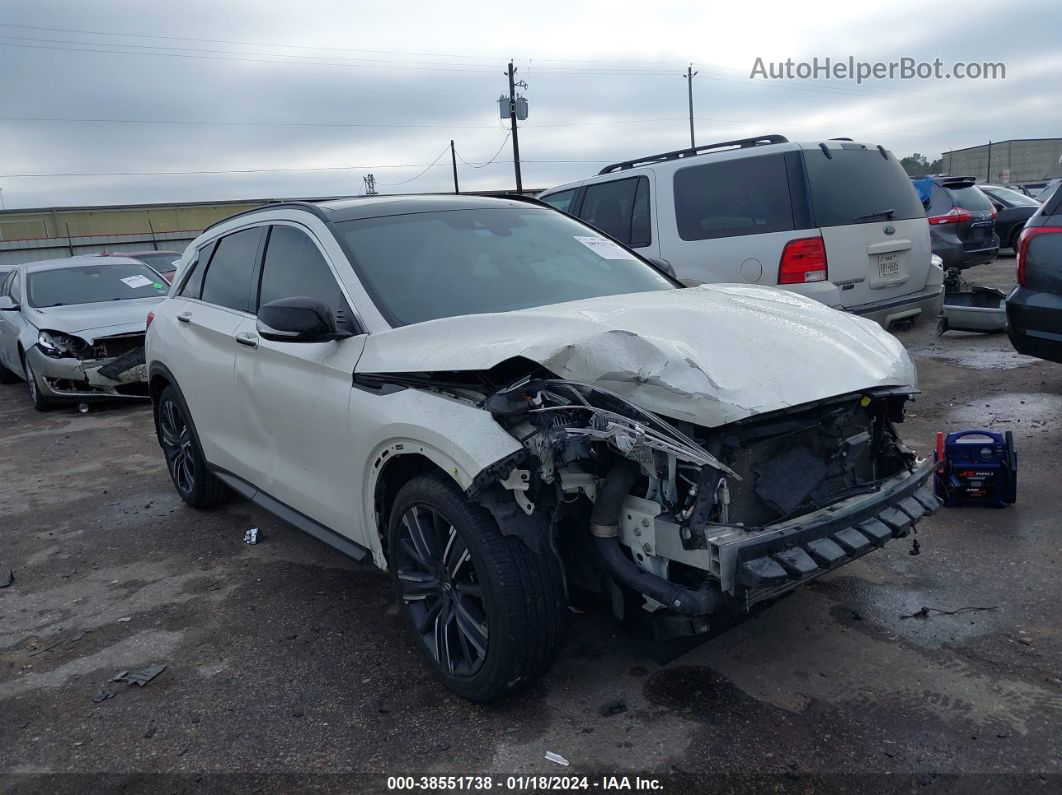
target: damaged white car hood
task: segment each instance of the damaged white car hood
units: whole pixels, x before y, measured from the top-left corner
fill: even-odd
[[[37,328],[77,335],[91,343],[97,338],[146,331],[146,315],[154,306],[162,301],[164,296],[63,306],[36,308],[27,307],[27,317]]]
[[[513,356],[531,359],[560,377],[604,387],[662,415],[712,428],[757,414],[878,387],[916,385],[915,367],[900,342],[873,322],[835,310],[791,292],[774,288],[716,284],[687,289],[611,296],[510,312],[445,318],[369,335],[356,370],[363,373],[383,373],[486,370]]]

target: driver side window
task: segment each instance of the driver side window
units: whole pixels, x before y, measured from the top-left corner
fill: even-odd
[[[285,225],[273,225],[270,229],[262,270],[257,306],[261,306],[276,300],[295,297],[308,297],[322,301],[332,312],[338,329],[354,330],[353,314],[329,265],[312,239],[304,232],[294,227]]]

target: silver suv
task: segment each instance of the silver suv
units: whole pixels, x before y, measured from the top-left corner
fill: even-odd
[[[738,283],[778,286],[801,293],[833,307],[868,317],[885,326],[924,315],[935,318],[943,301],[943,272],[932,263],[927,218],[917,194],[896,158],[882,147],[840,139],[808,143],[791,142],[781,135],[767,135],[647,156],[609,165],[592,178],[546,190],[539,198],[558,209],[578,217],[649,258],[664,260],[685,284]]]

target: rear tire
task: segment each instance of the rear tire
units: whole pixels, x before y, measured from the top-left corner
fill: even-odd
[[[53,405],[51,401],[41,395],[36,376],[28,359],[24,357],[23,362],[25,377],[29,390],[31,402],[36,410],[42,412],[48,411]]]
[[[1023,226],[1016,226],[1012,232],[1009,241],[1009,246],[1012,250],[1015,257],[1017,256],[1018,250],[1018,242]]]
[[[567,610],[559,564],[548,549],[537,555],[520,538],[502,535],[491,513],[467,498],[450,479],[434,473],[415,477],[399,491],[391,511],[388,532],[389,563],[399,606],[430,668],[451,690],[472,701],[486,701],[520,690],[540,677],[552,666],[566,638]]]
[[[170,385],[163,390],[156,405],[155,418],[157,435],[166,459],[167,469],[177,492],[184,502],[195,508],[209,508],[221,503],[231,495],[230,489],[208,469],[190,415],[179,390]]]

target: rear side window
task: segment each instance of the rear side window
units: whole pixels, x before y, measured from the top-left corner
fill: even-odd
[[[203,301],[241,311],[252,311],[251,302],[252,276],[263,228],[257,227],[237,232],[221,238],[205,273],[201,296]]]
[[[541,198],[543,202],[563,212],[568,212],[576,191],[574,188],[570,190],[563,191],[547,196]]]
[[[807,171],[815,222],[818,227],[842,226],[858,223],[881,223],[887,220],[907,220],[926,216],[916,190],[907,174],[892,155],[882,156],[880,149],[830,149],[829,159],[822,150],[808,150],[803,153]],[[888,219],[881,214],[891,209],[893,213]]]
[[[332,271],[317,247],[307,234],[293,227],[275,224],[271,229],[267,244],[259,292],[259,306],[284,298],[301,297],[315,298],[325,303],[332,311],[338,327],[351,319],[351,312]]]
[[[677,171],[674,178],[675,211],[679,234],[683,240],[690,241],[793,230],[794,224],[786,168],[782,154],[752,157],[688,167]]]
[[[975,186],[954,189],[952,188],[946,188],[953,199],[955,206],[969,210],[992,210],[993,206],[987,196]]]
[[[643,176],[600,183],[587,187],[580,212],[580,217],[611,236],[631,246],[644,246],[649,244],[649,189],[648,178]]]
[[[193,298],[199,298],[201,294],[203,275],[208,267],[211,255],[216,245],[216,241],[212,241],[197,250],[196,258],[191,264],[177,295]]]

